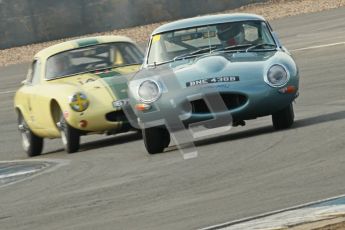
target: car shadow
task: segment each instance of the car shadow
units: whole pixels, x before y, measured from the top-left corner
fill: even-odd
[[[344,111],[340,111],[326,114],[318,115],[319,116],[310,117],[298,120],[296,120],[293,127],[295,128],[299,128],[313,125],[323,123],[340,120],[345,119],[345,109]]]
[[[60,148],[58,149],[46,152],[43,152],[42,155],[47,155],[57,153],[62,152],[65,150],[62,148]],[[37,157],[39,157],[38,155]]]
[[[142,139],[142,135],[141,132],[137,132],[133,133],[130,133],[122,134],[119,136],[115,136],[111,138],[108,138],[100,140],[83,143],[80,147],[79,153],[80,152],[81,152],[108,146],[118,145],[130,142],[135,141]]]
[[[236,140],[240,139],[249,138],[256,136],[264,135],[269,134],[275,132],[282,132],[285,130],[279,131],[275,130],[272,125],[267,125],[267,126],[255,128],[234,133],[225,134],[220,136],[208,138],[201,140],[195,141],[195,147],[201,146]],[[123,134],[119,136],[115,136],[111,138],[88,142],[81,145],[79,152],[81,152],[99,148],[104,147],[122,144],[142,139],[141,132],[137,133],[129,133]],[[304,118],[302,119],[296,120],[291,129],[297,129],[310,126],[333,121],[341,120],[345,119],[345,110],[341,111]],[[172,152],[178,149],[177,146],[170,146],[163,152],[165,153]],[[51,151],[44,154],[51,154],[59,152],[65,150],[61,149]]]
[[[240,139],[249,138],[255,136],[266,135],[275,132],[282,132],[286,130],[276,131],[272,125],[267,126],[246,130],[234,133],[225,134],[220,136],[208,138],[207,139],[199,140],[194,143],[196,147],[201,146],[236,140]],[[345,111],[339,111],[337,112],[331,113],[314,116],[296,120],[291,129],[297,129],[310,126],[333,121],[341,120],[345,119]],[[177,150],[177,146],[169,146],[165,152],[171,152]]]
[[[141,132],[134,132],[129,133],[125,133],[118,136],[115,136],[95,141],[91,141],[81,144],[80,147],[79,151],[72,154],[78,154],[78,152],[81,152],[109,146],[122,144],[142,139],[142,137]],[[48,152],[45,152],[41,155],[46,155],[63,152],[67,154],[63,148],[59,148]]]

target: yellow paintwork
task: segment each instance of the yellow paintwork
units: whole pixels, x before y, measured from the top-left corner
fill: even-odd
[[[159,33],[158,35],[154,35],[152,38],[152,43],[156,43],[156,42],[160,41],[161,36]]]
[[[55,138],[60,137],[60,133],[53,118],[52,107],[52,103],[55,101],[64,113],[66,121],[75,128],[91,133],[101,133],[108,130],[115,130],[121,128],[123,122],[111,122],[106,120],[104,115],[115,110],[111,103],[117,99],[108,85],[103,79],[96,75],[89,73],[52,80],[46,80],[44,77],[44,68],[41,68],[39,83],[32,85],[23,85],[16,93],[14,101],[15,108],[21,112],[29,127],[36,135],[46,138]],[[39,61],[40,65],[45,66],[47,59],[54,54],[68,50],[78,48],[77,42],[83,39],[81,39],[62,43],[46,48],[35,55],[35,59]],[[82,112],[76,112],[71,109],[69,104],[71,95],[82,91],[87,97],[90,103],[88,108]],[[127,42],[134,43],[126,37],[112,36],[101,36],[99,37],[94,37],[99,43],[118,42]],[[124,67],[117,68],[115,71],[121,74],[133,73],[139,69],[141,65],[133,65]],[[78,123],[82,120],[87,120],[88,124],[86,128],[81,128]]]

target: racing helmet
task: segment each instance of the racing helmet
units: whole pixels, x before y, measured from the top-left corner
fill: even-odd
[[[223,42],[225,42],[229,43],[230,42],[234,44],[229,44],[229,45],[233,45],[242,43],[244,40],[244,29],[242,23],[234,22],[236,23],[229,23],[221,24],[217,26],[217,35],[219,39]]]

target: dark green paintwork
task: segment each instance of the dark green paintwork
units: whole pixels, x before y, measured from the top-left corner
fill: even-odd
[[[110,78],[103,78],[103,79],[112,91],[115,96],[117,100],[123,99],[127,99],[128,97],[127,89],[128,87],[127,83],[127,79],[123,77],[119,76],[118,77]]]
[[[122,75],[118,72],[114,71],[110,71],[108,72],[104,72],[97,74],[96,75],[102,78],[114,77],[115,76]]]

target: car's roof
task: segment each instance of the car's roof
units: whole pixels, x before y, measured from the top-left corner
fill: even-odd
[[[37,58],[46,59],[55,54],[65,51],[78,48],[81,47],[85,47],[104,43],[121,42],[128,42],[133,43],[133,41],[127,37],[121,36],[114,36],[110,35],[108,36],[101,36],[82,38],[63,42],[46,48],[38,52],[35,56],[35,58]]]
[[[230,22],[242,21],[253,20],[261,20],[261,21],[265,20],[264,18],[258,15],[253,14],[239,13],[235,13],[231,14],[223,14],[213,15],[201,16],[185,19],[179,20],[169,23],[163,25],[154,30],[152,34],[153,35],[166,32],[171,31],[177,30],[185,28],[196,27],[206,25],[207,25]]]

